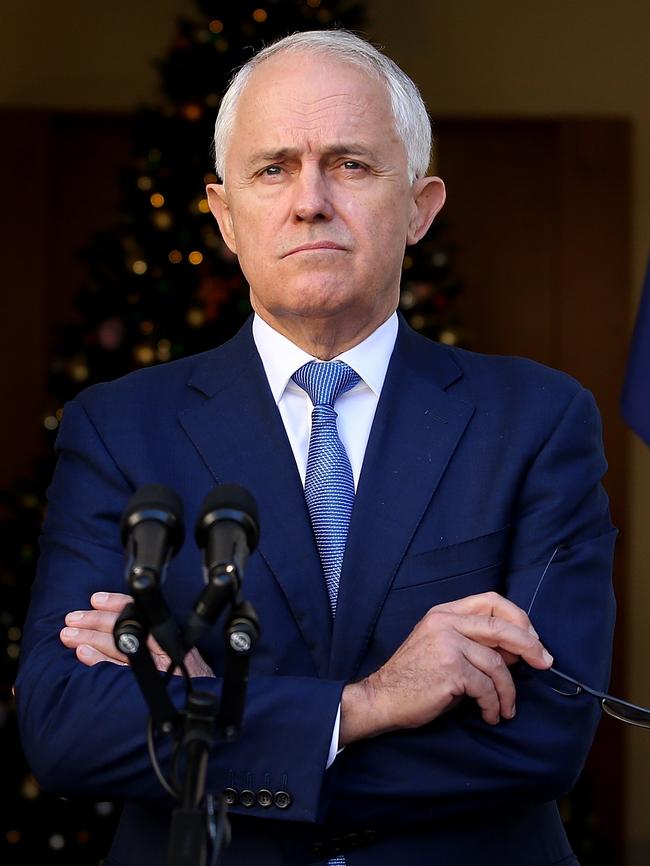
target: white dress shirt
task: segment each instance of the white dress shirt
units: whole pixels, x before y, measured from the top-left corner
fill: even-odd
[[[361,381],[336,401],[337,423],[339,435],[349,457],[356,489],[372,424],[398,331],[397,313],[396,312],[360,344],[336,356],[335,360],[345,361],[360,377]],[[302,365],[316,359],[269,326],[263,319],[255,315],[253,323],[253,337],[262,361],[273,396],[279,409],[303,484],[305,480],[310,433],[312,404],[308,394],[290,378]]]
[[[339,436],[349,456],[356,490],[360,475],[371,427],[398,332],[398,314],[394,314],[359,344],[337,356],[334,360],[345,361],[360,377],[360,381],[351,389],[338,398],[335,406]],[[262,361],[268,382],[281,415],[303,485],[305,481],[311,425],[312,404],[308,394],[290,378],[302,365],[316,359],[276,331],[256,314],[252,326],[253,338]],[[331,766],[337,754],[340,720],[339,706],[326,767]]]

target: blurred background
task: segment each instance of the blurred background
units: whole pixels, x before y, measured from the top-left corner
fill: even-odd
[[[249,312],[246,288],[207,211],[203,188],[213,178],[209,152],[211,128],[228,75],[261,45],[295,30],[343,25],[361,31],[383,47],[420,85],[434,123],[435,169],[448,183],[448,204],[422,245],[406,251],[401,309],[414,327],[438,339],[480,351],[524,355],[568,371],[594,392],[602,412],[609,471],[605,480],[620,535],[614,575],[619,608],[612,691],[639,703],[650,704],[650,448],[624,425],[618,406],[646,266],[650,231],[650,5],[642,0],[548,0],[543,4],[506,0],[358,0],[239,0],[114,0],[110,5],[69,0],[55,4],[40,1],[5,8],[0,36],[0,157],[3,197],[0,254],[4,282],[0,291],[0,403],[5,415],[0,434],[0,739],[2,766],[0,849],[6,865],[100,863],[118,810],[114,803],[72,802],[44,794],[28,771],[18,745],[11,692],[52,458],[52,448],[64,403],[84,386],[214,345],[233,333]],[[583,866],[642,866],[650,862],[650,733],[604,719],[583,779],[561,809]],[[650,405],[650,369],[645,384]]]

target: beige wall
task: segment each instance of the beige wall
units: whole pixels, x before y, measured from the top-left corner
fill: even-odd
[[[518,0],[370,0],[371,36],[384,44],[421,86],[433,115],[623,116],[632,119],[635,134],[633,240],[634,305],[639,293],[650,237],[650,65],[649,61],[650,5],[646,0],[547,0],[543,3]],[[190,0],[115,0],[108,4],[76,0],[54,3],[13,4],[11,15],[5,13],[0,31],[0,106],[127,109],[156,96],[157,78],[149,60],[162,55],[174,29],[174,17],[194,7]],[[630,470],[630,514],[627,538],[621,539],[629,554],[630,580],[627,609],[621,612],[628,634],[629,695],[650,704],[650,686],[647,673],[650,651],[650,450],[633,439]],[[650,823],[647,819],[647,804],[650,800],[650,736],[641,730],[628,734],[628,834],[631,841],[630,863],[650,862]],[[484,203],[489,219],[489,202]]]
[[[193,8],[192,0],[113,0],[103,3],[93,0],[65,0],[55,3],[42,0],[26,3],[3,3],[0,32],[0,106],[76,109],[128,110],[146,100],[153,100],[157,94],[157,73],[151,61],[162,56],[175,31],[175,19]]]

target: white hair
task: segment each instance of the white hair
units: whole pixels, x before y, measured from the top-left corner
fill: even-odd
[[[270,57],[282,53],[314,52],[328,55],[348,64],[354,65],[373,75],[385,84],[390,98],[396,130],[405,145],[409,182],[426,175],[430,161],[431,145],[431,126],[428,114],[419,90],[411,79],[396,63],[365,40],[346,30],[321,30],[294,33],[262,49],[236,72],[221,102],[215,125],[214,140],[215,171],[221,179],[225,180],[225,156],[234,123],[238,102],[253,70]]]

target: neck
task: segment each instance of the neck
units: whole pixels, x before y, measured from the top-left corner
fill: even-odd
[[[354,347],[367,338],[391,316],[394,310],[389,310],[381,317],[362,323],[332,321],[331,319],[319,319],[295,317],[279,319],[271,315],[265,310],[254,311],[272,328],[307,353],[320,360],[329,360]]]

